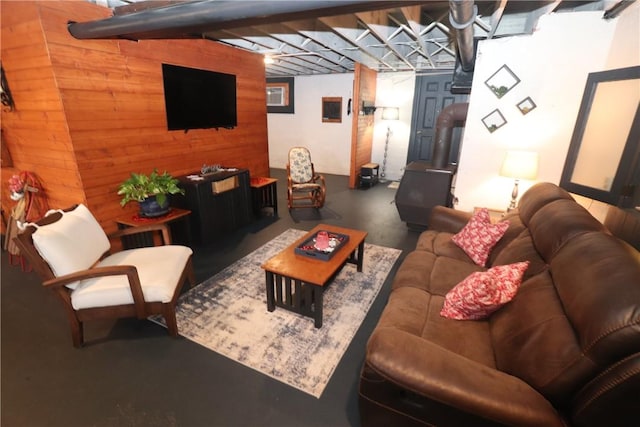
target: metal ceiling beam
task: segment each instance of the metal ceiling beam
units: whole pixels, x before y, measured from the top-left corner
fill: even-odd
[[[326,25],[329,29],[340,36],[355,47],[392,71],[397,71],[397,67],[384,60],[384,58],[371,50],[369,46],[362,41],[365,31],[364,32],[360,30],[360,34],[356,34],[358,31],[357,18],[352,15],[341,15],[343,16],[329,17],[323,17],[319,18],[319,21]]]
[[[413,1],[382,1],[360,0],[343,0],[339,2],[313,0],[297,1],[235,1],[202,0],[198,1],[189,1],[158,8],[152,8],[99,20],[81,23],[69,23],[68,30],[77,39],[107,39],[111,38],[144,39],[200,37],[202,33],[213,30],[234,28],[300,19],[360,12],[366,10],[376,10],[417,3]]]
[[[391,41],[395,35],[395,31],[389,34],[390,27],[388,22],[389,20],[386,13],[366,12],[355,13],[362,25],[369,29],[374,36],[384,43],[386,48],[390,50],[397,57],[408,66],[410,70],[415,70],[415,66],[396,48]],[[385,23],[385,18],[387,18]]]

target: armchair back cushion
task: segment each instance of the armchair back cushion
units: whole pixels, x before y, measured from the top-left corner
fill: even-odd
[[[84,205],[80,204],[73,211],[65,212],[57,211],[62,213],[62,218],[51,224],[40,226],[35,225],[37,229],[32,236],[35,248],[43,259],[48,263],[53,273],[58,277],[78,271],[88,269],[98,261],[102,255],[110,249],[110,242],[98,222]]]
[[[307,183],[313,180],[313,168],[310,153],[308,149],[304,147],[294,147],[289,152],[289,160],[290,176],[293,183]]]

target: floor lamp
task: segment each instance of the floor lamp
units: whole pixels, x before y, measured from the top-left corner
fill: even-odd
[[[387,125],[386,141],[385,142],[383,158],[382,166],[380,174],[381,180],[384,181],[386,174],[386,163],[387,159],[389,142],[391,134],[391,127],[389,122]],[[383,107],[382,112],[382,120],[390,121],[399,119],[399,108],[395,107]]]
[[[512,191],[510,204],[506,211],[508,212],[516,208],[516,203],[518,195],[518,190],[519,180],[522,179],[532,180],[536,179],[538,171],[538,152],[520,151],[508,151],[505,156],[500,173],[501,176],[515,178],[514,186]]]

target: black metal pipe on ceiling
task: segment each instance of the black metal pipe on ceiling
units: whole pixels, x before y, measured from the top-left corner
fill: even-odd
[[[449,19],[451,24],[454,28],[456,33],[456,37],[461,68],[465,71],[469,71],[473,70],[475,61],[474,60],[474,40],[473,27],[475,19],[477,15],[477,6],[475,6],[474,1],[464,0],[450,0],[450,14]]]
[[[203,0],[170,5],[83,23],[73,22],[68,25],[69,32],[77,39],[109,39],[113,38],[142,39],[201,37],[203,32],[302,19],[400,7],[407,5],[425,3],[413,1],[382,1],[360,0],[324,1],[311,0],[285,1],[229,1]]]

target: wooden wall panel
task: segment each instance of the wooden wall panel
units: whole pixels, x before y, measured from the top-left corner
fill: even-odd
[[[32,83],[17,83],[16,94],[29,112],[28,120],[19,124],[19,120],[7,122],[7,142],[12,153],[14,144],[18,153],[13,160],[17,168],[33,167],[47,184],[50,205],[60,207],[79,202],[86,203],[107,230],[115,229],[114,219],[123,213],[116,191],[119,184],[132,172],[150,172],[154,167],[178,175],[197,171],[204,163],[246,168],[255,176],[269,175],[265,78],[264,66],[261,56],[206,40],[151,40],[138,42],[125,40],[76,40],[67,31],[67,21],[85,22],[110,16],[110,10],[85,1],[36,2],[11,3],[10,14],[21,18],[4,21],[7,8],[3,2],[2,26],[3,43],[2,47],[3,65],[8,71],[19,70]],[[235,129],[176,131],[167,131],[161,66],[162,62],[185,66],[236,74],[238,125]],[[12,37],[6,44],[5,33],[31,34],[32,43]],[[33,150],[26,150],[27,138],[32,133],[42,140]],[[134,212],[136,207],[131,203],[123,211]],[[26,95],[36,89],[40,95],[36,97]],[[47,115],[45,123],[37,113]],[[59,172],[62,179],[54,178],[54,172]],[[5,53],[10,60],[5,64]]]
[[[1,19],[2,27],[2,62],[15,103],[14,111],[2,110],[1,124],[4,138],[13,160],[13,169],[2,169],[2,206],[5,211],[10,211],[15,203],[8,198],[7,182],[11,175],[24,170],[34,172],[42,183],[50,204],[60,206],[84,201],[84,194],[76,165],[61,98],[56,86],[55,76],[50,62],[41,22],[38,3],[33,2],[3,2]]]
[[[356,63],[354,75],[354,106],[352,126],[351,161],[349,183],[350,188],[357,188],[358,184],[358,174],[362,165],[371,162],[371,158],[373,141],[373,115],[362,115],[360,112],[363,101],[372,106],[375,102],[376,90],[377,72],[368,68],[361,64]]]

